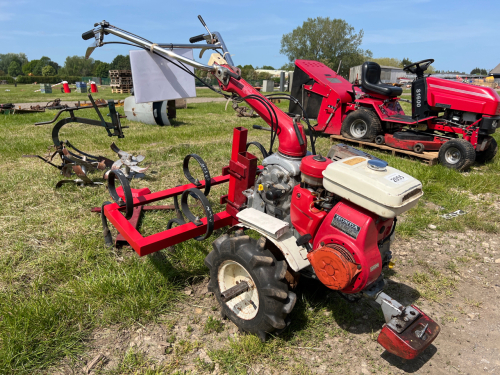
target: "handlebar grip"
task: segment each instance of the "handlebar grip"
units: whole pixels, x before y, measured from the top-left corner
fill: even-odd
[[[190,43],[195,43],[201,41],[205,40],[204,39],[204,34],[200,34],[200,35],[192,37],[189,39]]]
[[[206,27],[206,25],[201,15],[198,15],[198,18],[204,27]]]
[[[84,40],[88,40],[94,38],[95,34],[94,35],[94,30],[90,30],[82,34],[82,39]]]
[[[240,80],[241,78],[241,76],[240,76],[235,73],[229,71],[228,74],[231,77],[237,80]]]

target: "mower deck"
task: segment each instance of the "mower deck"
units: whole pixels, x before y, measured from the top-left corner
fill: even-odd
[[[429,165],[434,165],[438,163],[438,152],[436,151],[433,152],[425,151],[421,153],[417,153],[413,151],[401,149],[396,148],[385,145],[378,145],[372,142],[361,141],[343,137],[342,135],[331,135],[331,140],[337,140],[341,141],[345,143],[351,143],[356,145],[360,148],[367,146],[382,150],[391,151],[393,156],[397,155],[398,153],[412,156],[418,158],[423,162]]]

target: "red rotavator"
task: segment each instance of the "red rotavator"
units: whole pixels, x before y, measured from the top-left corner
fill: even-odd
[[[303,277],[315,279],[346,296],[357,294],[370,298],[380,304],[386,322],[379,336],[380,344],[392,353],[407,359],[414,358],[429,346],[439,333],[439,326],[415,305],[403,306],[382,291],[385,285],[382,270],[389,266],[391,258],[390,246],[396,225],[396,216],[415,206],[422,195],[422,184],[409,175],[389,166],[386,162],[354,149],[338,149],[334,146],[326,157],[308,152],[306,133],[298,117],[288,115],[241,78],[219,33],[211,32],[189,39],[192,43],[205,40],[207,45],[156,44],[117,28],[104,21],[83,35],[84,39],[97,38],[90,51],[103,44],[104,35],[113,34],[165,58],[211,72],[217,79],[222,90],[233,94],[233,100],[243,100],[270,125],[271,139],[278,138],[279,148],[274,154],[271,146],[268,154],[262,145],[252,142],[265,154],[261,166],[257,165],[257,157],[248,152],[248,130],[241,127],[234,128],[231,158],[220,176],[212,178],[205,163],[197,154],[190,154],[184,160],[183,167],[185,175],[191,183],[154,193],[143,191],[135,198],[127,180],[119,170],[109,172],[108,189],[115,203],[105,202],[102,208],[103,229],[107,245],[112,243],[107,221],[108,219],[141,257],[190,239],[205,240],[217,229],[229,226],[228,231],[213,242],[213,250],[204,258],[210,273],[209,288],[221,306],[222,315],[228,317],[242,330],[254,333],[264,340],[269,332],[279,333],[289,325],[291,312],[297,300],[295,292],[299,279]],[[129,223],[133,208],[171,197],[175,198],[177,217],[168,221],[167,230],[145,237]],[[172,48],[196,48],[221,50],[221,54],[213,54],[208,66],[177,55]],[[207,197],[211,186],[229,182],[227,194],[220,197],[220,203],[225,205],[225,210],[215,214]],[[189,170],[189,161],[192,157],[201,165],[204,181],[195,180]],[[191,213],[188,199],[198,199],[207,217],[200,218]],[[122,189],[115,189],[116,179],[120,180]]]
[[[428,59],[407,66],[403,69],[415,75],[411,89],[411,98],[412,110],[411,116],[406,115],[400,104],[402,88],[382,83],[380,66],[374,62],[365,62],[362,66],[361,83],[354,85],[322,63],[308,60],[295,60],[296,65],[291,93],[302,105],[290,101],[289,112],[318,120],[315,130],[330,134],[337,135],[341,134],[347,138],[372,142],[421,153],[425,151],[439,151],[439,161],[445,166],[460,170],[466,169],[476,161],[483,162],[490,160],[496,155],[498,149],[496,140],[491,136],[500,122],[500,96],[492,88],[472,85],[423,74],[434,60]]]

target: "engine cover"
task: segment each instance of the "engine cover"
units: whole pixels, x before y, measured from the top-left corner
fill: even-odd
[[[356,276],[360,271],[361,265],[356,264],[353,257],[347,249],[337,244],[330,244],[324,246],[309,253],[307,256],[317,276],[322,283],[329,288],[335,290],[342,290],[352,284]]]
[[[383,239],[387,238],[391,232],[394,219],[380,220],[378,215],[361,208],[351,202],[342,200],[328,213],[315,235],[312,249],[320,249],[326,246],[336,249],[345,249],[349,255],[343,254],[345,260],[350,258],[349,262],[361,267],[358,273],[351,279],[352,270],[343,263],[340,268],[344,269],[343,282],[337,286],[345,285],[349,279],[353,281],[340,290],[344,293],[357,293],[378,279],[381,273],[384,262],[381,252],[388,250],[379,245]],[[319,270],[318,278],[325,268],[320,262],[319,267],[314,267],[315,271]],[[321,256],[317,259],[324,261],[325,256]],[[329,285],[334,283],[326,278]],[[328,257],[333,258],[331,252]]]

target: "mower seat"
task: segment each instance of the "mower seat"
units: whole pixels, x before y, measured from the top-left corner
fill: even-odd
[[[382,83],[380,79],[381,72],[381,68],[379,64],[374,62],[366,62],[362,65],[361,80],[362,78],[361,86],[365,92],[372,92],[386,96],[391,97],[401,96],[403,89],[400,87],[389,85]]]

